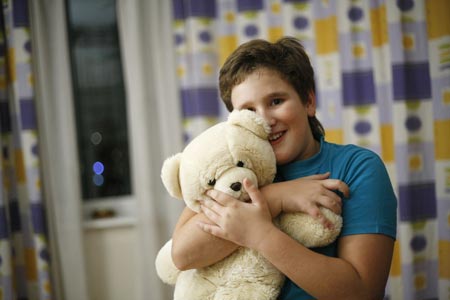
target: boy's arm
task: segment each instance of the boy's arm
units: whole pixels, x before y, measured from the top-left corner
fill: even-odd
[[[295,212],[302,211],[310,214],[320,219],[326,227],[329,222],[321,214],[319,209],[320,205],[329,208],[340,215],[341,207],[341,202],[340,197],[335,194],[332,190],[340,190],[344,196],[348,196],[349,191],[347,185],[339,180],[327,179],[330,174],[326,173],[293,180],[284,182],[270,184],[262,188],[261,192],[266,198],[273,219],[275,217],[282,212]],[[236,250],[238,246],[231,242],[214,236],[201,230],[197,225],[198,222],[212,224],[210,220],[202,213],[196,213],[186,207],[182,213],[175,228],[173,235],[172,256],[175,265],[181,270],[205,267],[221,260]],[[230,197],[224,194],[223,197]]]
[[[203,213],[196,213],[186,207],[181,214],[172,237],[173,238],[172,249],[172,258],[175,265],[178,269],[183,270],[206,267],[224,258],[236,250],[239,247],[233,243],[206,233],[197,226],[198,222],[212,223],[206,218]]]
[[[216,225],[198,224],[205,232],[233,241],[238,244],[256,250],[272,263],[279,270],[295,283],[317,299],[382,299],[393,253],[394,239],[384,234],[358,234],[348,235],[340,238],[338,244],[338,257],[329,257],[306,248],[283,232],[272,223],[270,213],[265,199],[258,189],[247,181],[244,185],[250,195],[252,202],[244,203],[224,197],[216,191],[211,191],[207,194],[217,201],[205,201],[202,210]]]
[[[183,270],[206,267],[221,260],[236,250],[238,246],[231,242],[214,236],[201,230],[197,225],[199,222],[204,223],[213,224],[202,212],[196,213],[186,207],[182,212],[177,223],[172,237],[173,241],[172,246],[172,258],[175,265],[178,269]],[[281,203],[279,195],[272,193],[273,189],[266,189],[267,193],[274,196],[270,201],[271,205],[269,205],[273,217],[276,217],[281,211]],[[224,194],[224,197],[231,197]]]

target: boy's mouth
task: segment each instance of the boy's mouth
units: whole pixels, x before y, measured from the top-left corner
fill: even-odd
[[[268,137],[270,143],[274,143],[280,139],[284,134],[285,132],[283,131],[281,132],[275,133],[270,135],[269,138]]]

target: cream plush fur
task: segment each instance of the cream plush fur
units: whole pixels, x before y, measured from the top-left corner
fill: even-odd
[[[217,189],[243,201],[250,199],[242,186],[242,180],[246,177],[260,187],[272,183],[276,170],[276,159],[268,139],[270,128],[267,123],[255,113],[247,110],[230,112],[227,122],[220,123],[208,129],[191,141],[182,152],[170,157],[164,162],[161,175],[163,183],[171,196],[184,200],[187,206],[194,211],[200,212],[198,200],[207,198],[205,192],[210,189]],[[173,263],[171,256],[171,239],[163,247],[158,254],[155,264],[158,275],[164,282],[175,286],[174,300],[276,300],[285,277],[256,251],[241,247],[232,254],[214,265],[204,268],[185,271],[179,271]],[[323,207],[322,212],[335,225],[333,231],[325,228],[310,216],[302,213],[282,214],[277,219],[278,227],[307,247],[318,247],[327,245],[334,241],[339,234],[342,224],[342,218]]]

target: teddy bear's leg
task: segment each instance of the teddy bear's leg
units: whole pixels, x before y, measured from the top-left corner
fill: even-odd
[[[174,296],[174,300],[212,300],[212,295],[216,292],[216,287],[214,283],[209,280],[205,279],[198,270],[189,270],[181,272],[179,276],[175,287]]]

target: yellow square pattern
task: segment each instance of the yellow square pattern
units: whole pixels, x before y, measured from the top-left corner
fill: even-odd
[[[283,35],[283,28],[281,27],[272,27],[268,29],[268,38],[270,42],[274,42],[281,38]]]
[[[393,162],[395,158],[394,144],[393,129],[392,125],[381,125],[381,146],[382,158],[384,162]]]
[[[37,274],[37,265],[35,249],[34,249],[29,248],[25,250],[25,258],[26,272],[26,276],[28,280],[36,281],[38,277]]]
[[[222,36],[218,39],[219,53],[219,63],[221,67],[225,61],[232,52],[237,48],[238,44],[237,36],[232,35],[234,36]]]
[[[326,140],[329,142],[339,144],[343,144],[343,133],[341,129],[326,129],[325,134]]]
[[[336,16],[331,16],[328,18],[315,20],[315,25],[316,47],[317,54],[321,55],[322,54],[327,54],[339,51],[338,50],[338,40],[337,25],[337,21]]]
[[[382,5],[377,8],[371,10],[370,15],[372,34],[373,46],[378,47],[388,43],[388,29],[386,13],[386,9],[385,5]]]
[[[435,144],[435,155],[436,159],[441,160],[450,159],[450,140],[449,136],[450,128],[450,120],[435,120],[434,124]]]
[[[450,20],[449,16],[450,8],[450,1],[446,0],[426,0],[426,7],[427,27],[428,31],[429,39],[432,39],[442,37],[446,35],[450,35]]]
[[[16,64],[15,55],[15,49],[13,48],[9,48],[8,51],[8,69],[7,69],[9,73],[8,72],[9,77],[8,82],[15,82],[16,80],[16,67],[15,62]]]
[[[401,276],[401,263],[400,248],[400,244],[397,240],[394,245],[394,249],[392,261],[391,265],[390,274],[392,276]]]
[[[450,241],[446,241],[442,240],[440,241],[439,242],[439,277],[442,278],[450,279]]]
[[[15,162],[16,178],[18,183],[25,183],[26,181],[25,168],[23,154],[21,149],[19,149],[15,151]]]

